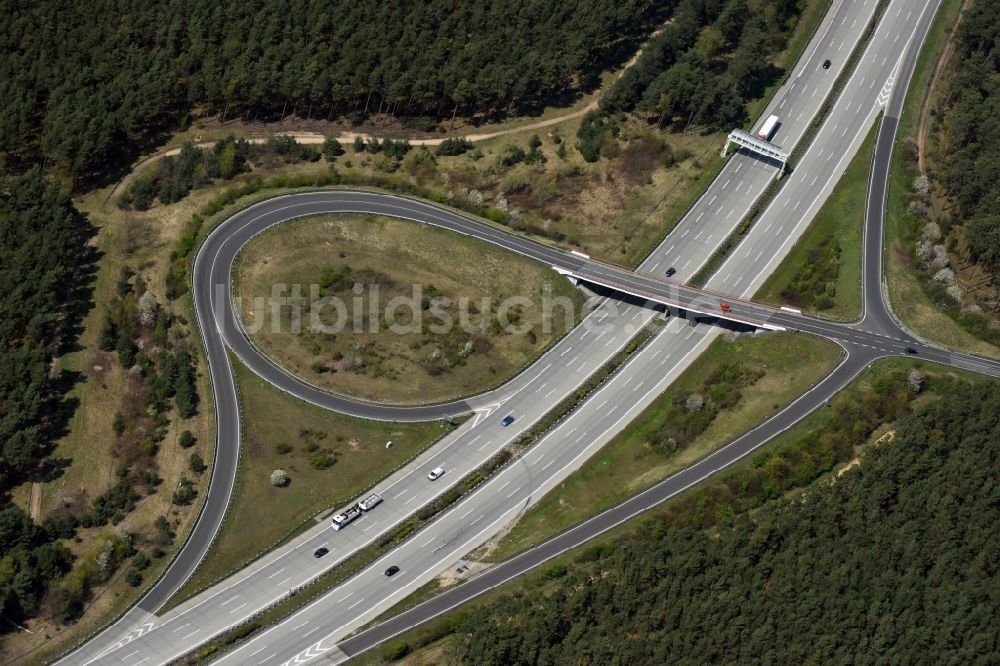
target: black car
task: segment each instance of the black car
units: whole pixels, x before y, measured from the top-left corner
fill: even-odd
[[[822,64],[823,69],[829,69],[831,65],[831,60],[827,59]]]
[[[913,355],[917,354],[917,350],[915,348],[911,347],[906,347],[905,349],[905,353],[908,354]]]
[[[676,273],[676,269],[673,267],[669,267],[666,271],[665,273],[667,277],[671,277],[672,276]]]
[[[320,558],[324,556],[329,553],[329,549],[325,547],[319,547],[314,553],[314,558]]]
[[[399,572],[400,568],[394,565],[388,568],[384,572],[386,576],[390,577],[394,575]]]

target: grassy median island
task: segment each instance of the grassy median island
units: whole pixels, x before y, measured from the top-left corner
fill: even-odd
[[[495,546],[486,546],[484,560],[501,561],[613,505],[690,464],[777,412],[826,375],[841,359],[841,349],[833,342],[803,334],[777,333],[757,337],[717,340],[648,408],[579,470],[530,509]]]
[[[243,439],[239,478],[233,494],[226,522],[202,565],[176,598],[181,599],[235,570],[243,563],[277,542],[322,510],[350,499],[369,488],[447,432],[449,427],[441,422],[406,424],[371,421],[340,415],[301,401],[270,386],[235,360],[234,367],[243,415]],[[285,470],[291,480],[285,487],[274,487],[269,479],[275,469]],[[393,446],[387,449],[384,444],[391,439]]]
[[[862,235],[871,161],[878,129],[877,125],[871,131],[831,194],[807,229],[775,271],[754,296],[765,301],[790,305],[838,319],[851,320],[861,315],[861,275]]]
[[[328,215],[286,222],[253,239],[239,256],[236,272],[242,315],[255,343],[272,358],[305,380],[334,391],[386,403],[416,403],[446,400],[490,389],[518,372],[565,331],[567,307],[554,307],[551,327],[543,324],[545,294],[569,304],[577,317],[584,299],[567,280],[546,266],[476,240],[409,221],[376,216]],[[319,304],[322,298],[336,303]]]

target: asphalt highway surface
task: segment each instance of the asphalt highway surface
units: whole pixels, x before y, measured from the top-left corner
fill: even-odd
[[[370,192],[330,191],[280,197],[252,206],[219,225],[199,251],[194,272],[195,300],[216,398],[219,450],[209,498],[195,531],[170,571],[123,621],[73,655],[69,663],[165,663],[303,584],[392,527],[505,446],[579,385],[656,313],[645,305],[608,301],[515,380],[495,391],[443,405],[388,406],[341,398],[304,383],[258,353],[244,333],[230,299],[229,278],[238,250],[258,232],[293,217],[333,212],[361,212],[405,217],[475,237],[544,262],[577,278],[669,306],[668,326],[622,370],[523,457],[381,561],[224,658],[232,663],[274,663],[323,655],[340,659],[397,632],[395,619],[336,647],[336,641],[400,599],[489,536],[582,463],[646,406],[719,334],[716,317],[765,327],[809,332],[835,339],[845,348],[845,359],[830,377],[770,421],[687,470],[600,517],[613,522],[651,506],[749,452],[814,409],[878,357],[916,351],[920,358],[1000,375],[1000,363],[923,344],[898,327],[882,303],[879,276],[881,207],[870,203],[866,227],[865,318],[855,325],[834,324],[747,299],[802,233],[885,104],[889,102],[873,167],[887,170],[896,116],[917,49],[902,52],[913,34],[918,45],[937,4],[895,1],[829,119],[782,191],[704,291],[661,277],[665,266],[675,266],[679,280],[690,276],[708,259],[775,174],[775,168],[741,151],[732,157],[708,191],[637,272],[593,261],[414,199]],[[227,347],[254,371],[279,388],[321,406],[357,416],[394,420],[429,420],[474,411],[475,419],[376,488],[387,500],[375,510],[339,533],[324,524],[216,587],[160,617],[154,614],[189,576],[209,546],[224,513],[238,460],[239,417],[226,351]],[[808,52],[770,107],[788,115],[773,140],[789,147],[801,136],[844,62],[823,71],[819,64],[833,52],[847,56],[875,6],[873,2],[835,2]],[[551,553],[606,529],[592,520],[525,556],[504,564],[406,615],[410,624],[431,616],[455,596],[524,570],[539,554]],[[425,472],[439,464],[447,470],[442,480],[428,482]],[[499,419],[509,413],[517,417],[509,428],[500,428]],[[392,563],[402,569],[390,579],[381,572]],[[332,551],[323,559],[311,557],[320,545]],[[703,323],[689,326],[695,313]]]

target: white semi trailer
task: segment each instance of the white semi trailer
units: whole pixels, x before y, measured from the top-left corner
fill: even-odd
[[[770,115],[761,127],[757,135],[757,138],[764,141],[769,141],[777,126],[779,119],[777,115]]]

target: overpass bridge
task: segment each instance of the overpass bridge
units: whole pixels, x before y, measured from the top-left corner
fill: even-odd
[[[582,281],[677,310],[771,331],[788,331],[788,325],[773,320],[780,314],[800,315],[799,311],[788,308],[778,308],[719,294],[700,288],[691,287],[652,274],[635,272],[578,255],[583,260],[572,267],[553,264],[552,268],[557,272],[575,281]]]

